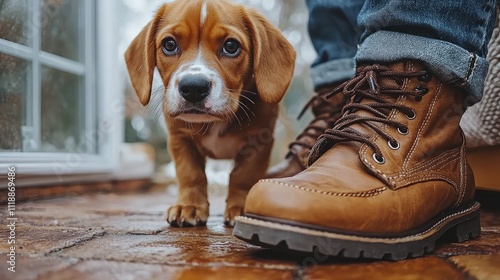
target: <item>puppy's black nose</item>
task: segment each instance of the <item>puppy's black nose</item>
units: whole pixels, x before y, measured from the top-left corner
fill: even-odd
[[[196,103],[201,101],[205,99],[209,95],[210,91],[211,84],[209,80],[205,77],[200,75],[189,75],[181,79],[179,83],[179,90],[182,97],[187,101],[191,103]]]

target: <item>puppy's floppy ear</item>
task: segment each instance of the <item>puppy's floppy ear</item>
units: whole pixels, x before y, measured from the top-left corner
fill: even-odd
[[[167,6],[163,5],[158,11],[154,19],[146,25],[139,35],[134,39],[128,48],[125,53],[125,59],[132,84],[138,96],[140,101],[143,105],[147,105],[150,100],[151,91],[154,69],[156,65],[156,36],[161,18]]]
[[[282,34],[280,30],[273,25],[259,13],[253,10],[248,10],[247,14],[248,28],[252,38],[253,44],[253,68],[257,88],[260,97],[264,102],[271,103],[278,103],[283,97],[292,79],[294,70],[296,54],[293,47]]]

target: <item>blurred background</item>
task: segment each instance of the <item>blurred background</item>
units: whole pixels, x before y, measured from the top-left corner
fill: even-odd
[[[162,113],[141,105],[131,87],[122,54],[131,41],[154,15],[159,6],[167,0],[0,0],[0,171],[15,165],[18,171],[17,184],[34,186],[92,181],[97,182],[154,178],[158,184],[175,185],[174,167],[166,148],[168,140]],[[276,129],[272,163],[278,162],[286,155],[288,145],[310,120],[310,113],[298,122],[296,117],[313,92],[308,68],[316,56],[307,33],[308,16],[304,0],[234,0],[260,11],[281,30],[297,51],[295,77],[282,104],[282,112]],[[469,109],[461,123],[472,149],[468,155],[479,186],[500,189],[498,180],[486,181],[497,173],[498,165],[480,166],[488,155],[498,164],[498,110],[494,107],[498,102],[499,29],[497,25],[489,56],[492,65],[487,81],[484,101]],[[207,173],[211,184],[226,186],[231,162],[210,162],[207,167]],[[161,81],[156,77],[153,88],[161,89]],[[482,151],[483,146],[491,146],[497,152]],[[0,189],[5,186],[6,180],[0,180]],[[0,172],[0,179],[5,178],[5,172]]]
[[[113,173],[117,176],[145,176],[155,170],[159,181],[173,177],[173,169],[166,146],[168,141],[163,116],[140,104],[130,84],[122,54],[134,38],[154,15],[157,8],[166,0],[109,0],[105,1],[87,0],[0,0],[0,164],[19,163],[27,173],[68,175],[88,172]],[[276,138],[272,161],[277,162],[285,156],[288,144],[310,120],[309,115],[297,122],[296,117],[312,93],[312,86],[309,76],[309,67],[316,55],[307,34],[307,13],[305,1],[263,0],[236,0],[243,4],[258,9],[281,30],[297,51],[295,77],[282,105],[282,111],[275,134]],[[230,163],[224,163],[214,169],[226,171],[230,168]],[[161,81],[156,76],[153,88],[162,87]],[[226,176],[218,177],[225,184]]]

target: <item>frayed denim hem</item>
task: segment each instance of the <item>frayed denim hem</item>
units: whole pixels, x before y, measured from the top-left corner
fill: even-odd
[[[467,104],[469,106],[480,101],[483,93],[484,83],[488,69],[488,61],[456,45],[444,41],[406,34],[388,31],[377,31],[366,38],[361,45],[355,58],[357,64],[374,63],[388,63],[407,59],[420,61],[443,82],[463,88],[468,95],[466,98]]]

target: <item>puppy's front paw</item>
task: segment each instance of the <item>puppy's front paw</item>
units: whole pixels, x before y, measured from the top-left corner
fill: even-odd
[[[169,224],[174,227],[183,227],[202,226],[206,225],[207,220],[209,214],[208,207],[200,207],[189,205],[174,205],[169,208],[166,213],[166,219]]]
[[[224,224],[229,227],[233,227],[235,223],[235,217],[243,215],[243,207],[236,206],[232,206],[234,207],[227,208],[224,215]]]

